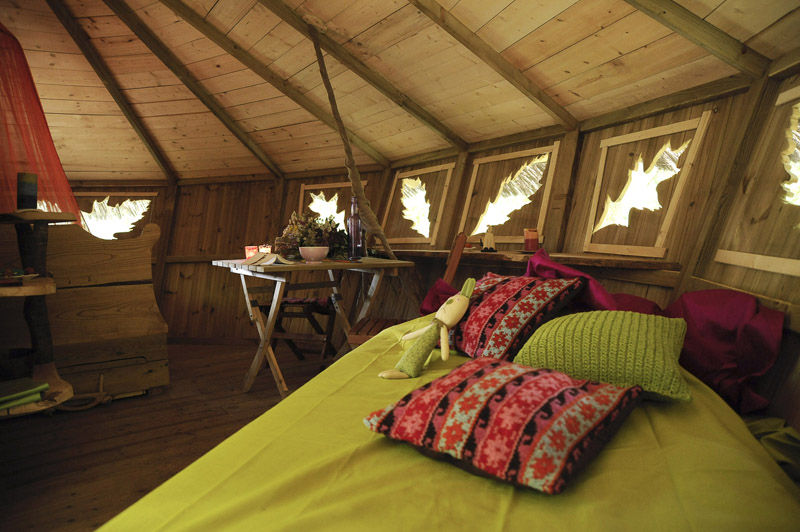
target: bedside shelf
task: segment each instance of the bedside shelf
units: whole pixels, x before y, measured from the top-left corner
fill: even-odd
[[[23,280],[22,285],[4,286],[0,285],[0,297],[19,297],[36,296],[52,294],[56,292],[56,286],[53,278],[41,277]]]

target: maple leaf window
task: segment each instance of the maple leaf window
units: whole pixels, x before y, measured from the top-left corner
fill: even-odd
[[[426,188],[424,183],[418,178],[404,178],[401,183],[401,202],[404,208],[402,213],[403,218],[412,222],[412,229],[416,231],[426,238],[430,236],[430,204],[426,198]]]
[[[309,193],[312,201],[309,205],[309,209],[317,214],[322,219],[326,219],[332,215],[334,219],[341,229],[345,227],[345,210],[337,211],[338,203],[338,193],[335,193],[330,200],[326,199],[324,192],[320,192],[319,194]]]
[[[543,154],[524,164],[514,173],[505,178],[500,185],[498,192],[494,200],[488,201],[485,210],[481,215],[475,229],[470,234],[474,235],[485,233],[489,226],[499,226],[508,221],[511,213],[523,207],[532,201],[532,196],[538,191],[542,184],[542,178],[549,159],[549,154]]]
[[[644,170],[643,157],[640,155],[633,169],[629,170],[627,182],[619,196],[616,200],[612,200],[610,196],[606,197],[603,213],[593,230],[594,233],[607,226],[616,225],[628,227],[630,211],[636,209],[655,211],[662,207],[659,201],[657,188],[658,184],[675,176],[679,172],[678,161],[690,143],[690,139],[673,151],[670,141],[666,143],[656,155],[647,170]]]
[[[784,202],[792,205],[800,206],[800,102],[792,107],[792,113],[790,117],[790,124],[786,131],[787,145],[786,149],[782,152],[782,161],[785,169],[789,176],[789,180],[781,184],[785,192],[783,199]],[[800,223],[794,227],[800,230]]]
[[[109,240],[116,239],[115,234],[131,232],[136,222],[142,219],[150,204],[150,200],[132,200],[128,199],[116,206],[108,206],[109,198],[108,195],[103,201],[94,201],[90,212],[81,211],[85,226],[90,233],[99,238]]]

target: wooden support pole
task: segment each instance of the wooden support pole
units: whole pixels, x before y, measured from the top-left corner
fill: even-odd
[[[382,228],[371,208],[370,202],[365,195],[360,174],[355,163],[351,148],[344,125],[341,119],[332,86],[326,68],[316,29],[308,25],[308,32],[313,43],[320,72],[329,100],[334,118],[336,122],[345,152],[345,164],[348,170],[348,175],[353,193],[358,198],[360,217],[366,226],[367,232],[372,234],[381,241],[384,249],[391,259],[396,259]]]

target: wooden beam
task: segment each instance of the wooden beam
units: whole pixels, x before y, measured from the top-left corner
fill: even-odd
[[[409,2],[441,27],[494,70],[559,123],[570,129],[577,128],[578,121],[568,112],[540,88],[536,85],[516,67],[475,34],[465,25],[448,11],[434,0],[409,0]]]
[[[460,152],[459,150],[452,148],[448,148],[440,150],[434,151],[411,156],[401,159],[393,161],[391,166],[393,169],[400,168],[442,159],[451,159],[458,156]]]
[[[727,146],[723,146],[721,152],[729,154],[725,157],[717,175],[708,176],[709,180],[719,184],[713,190],[704,207],[706,214],[700,227],[692,237],[698,244],[692,249],[691,254],[682,271],[680,280],[672,294],[674,300],[687,290],[691,283],[693,277],[701,266],[711,261],[717,251],[718,241],[728,219],[729,209],[736,191],[744,178],[752,152],[766,123],[779,87],[779,82],[765,76],[753,83],[746,95],[742,113],[743,119],[731,136],[731,141]]]
[[[326,125],[338,133],[336,125],[332,115],[316,104],[288,82],[247,51],[243,49],[213,25],[207,22],[191,8],[179,0],[159,0],[166,6],[212,41],[270,84]],[[385,167],[389,165],[389,160],[373,147],[347,128],[347,135],[351,142],[378,163]]]
[[[68,8],[61,0],[47,0],[48,4],[92,67],[148,151],[164,174],[169,185],[175,185],[177,177],[174,167],[151,135],[127,98],[117,84],[108,66],[83,29],[75,20]]]
[[[716,27],[675,2],[671,0],[624,0],[629,4],[718,58],[731,66],[752,77],[759,78],[766,72],[770,64],[769,59]]]
[[[565,240],[571,196],[570,192],[573,187],[573,177],[576,173],[580,151],[580,134],[578,130],[573,130],[565,133],[561,140],[558,152],[558,156],[554,170],[550,193],[548,211],[546,219],[547,227],[539,226],[540,231],[547,234],[546,248],[551,252],[562,251]]]
[[[604,128],[623,123],[627,123],[647,117],[725,97],[744,92],[752,85],[752,79],[743,75],[737,75],[720,80],[716,80],[700,86],[684,90],[648,101],[585,120],[581,123],[580,128],[582,133]]]
[[[514,145],[527,142],[562,136],[566,131],[562,125],[555,125],[541,128],[535,130],[522,132],[470,144],[468,151],[472,153]]]
[[[203,86],[199,81],[141,20],[126,4],[123,0],[102,0],[115,14],[176,76],[241,143],[263,164],[278,178],[283,178],[283,173],[271,159],[262,149],[234,120],[227,112]]]
[[[460,150],[466,149],[468,143],[456,133],[378,73],[370,69],[344,48],[323,33],[319,33],[319,41],[321,48],[372,86],[423,124],[441,136],[451,144]],[[259,0],[261,4],[269,9],[284,21],[306,37],[311,38],[307,23],[281,0]],[[318,31],[324,31],[323,27]]]
[[[768,74],[771,77],[782,79],[794,74],[800,72],[800,47],[797,47],[771,62]]]

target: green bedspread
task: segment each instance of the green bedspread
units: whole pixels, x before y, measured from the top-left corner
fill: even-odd
[[[403,350],[398,337],[419,324],[412,322],[385,331],[350,354],[105,525],[101,532],[181,530],[327,531],[408,530],[508,531],[519,530],[665,530],[800,530],[800,492],[755,440],[739,417],[715,393],[686,373],[694,401],[688,404],[647,402],[637,408],[592,464],[560,494],[551,496],[473,475],[446,462],[426,457],[412,447],[370,432],[361,421],[366,415],[393,402],[420,385],[442,375],[467,359],[454,355],[446,363],[435,357],[421,379],[390,381],[377,378],[379,372],[393,367]]]

